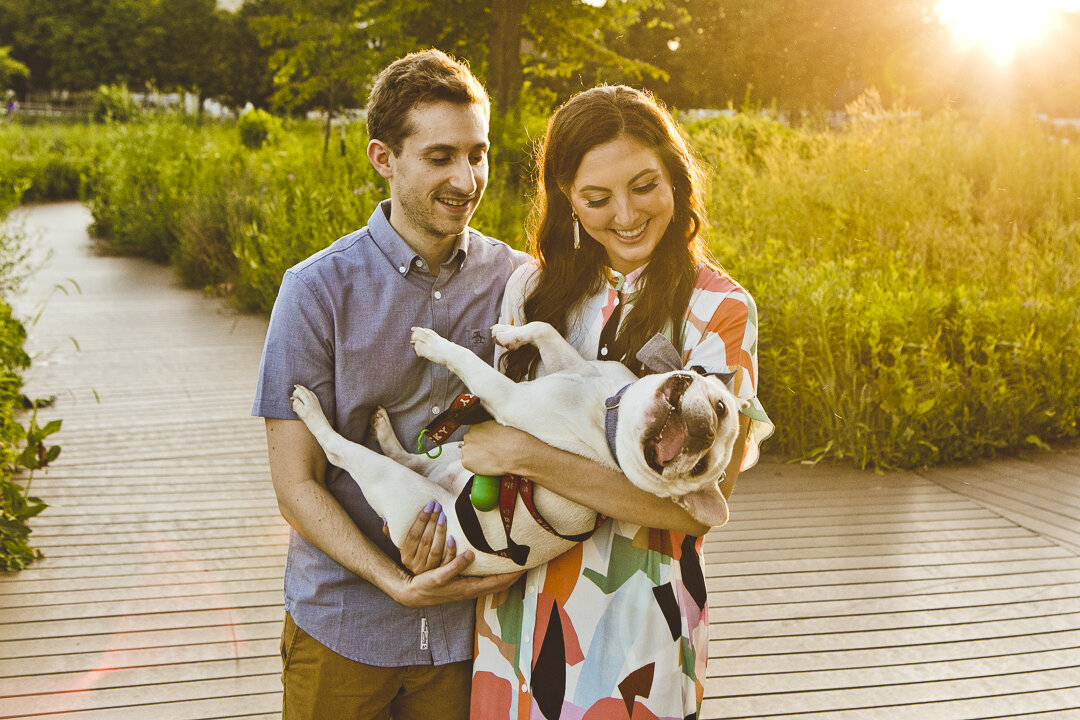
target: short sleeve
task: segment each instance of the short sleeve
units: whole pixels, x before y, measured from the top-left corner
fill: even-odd
[[[757,357],[758,323],[757,309],[752,296],[729,277],[709,268],[704,268],[692,295],[685,326],[684,351],[684,367],[698,366],[709,372],[728,374],[733,373],[732,382],[736,396],[749,401],[749,405],[742,411],[751,421],[742,469],[745,470],[757,463],[760,455],[759,444],[774,432],[774,426],[757,397],[758,368]]]
[[[262,356],[252,415],[266,418],[297,419],[289,400],[295,385],[302,385],[315,392],[327,416],[333,418],[335,411],[334,375],[334,325],[331,313],[295,271],[289,270],[285,274],[271,314]]]

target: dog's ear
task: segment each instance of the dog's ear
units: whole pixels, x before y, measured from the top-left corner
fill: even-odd
[[[682,507],[691,515],[700,522],[714,527],[724,525],[728,519],[728,506],[717,485],[713,484],[708,488],[685,495],[673,498],[676,503]]]

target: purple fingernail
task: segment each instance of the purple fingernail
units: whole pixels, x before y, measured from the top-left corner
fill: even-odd
[[[434,505],[434,512],[440,512],[442,511],[442,507],[440,503],[436,501]]]
[[[453,536],[450,536],[447,543],[449,548],[455,548],[456,546],[456,542]]]
[[[435,503],[434,501],[429,501],[425,507],[424,509],[424,513],[431,513],[434,507]]]
[[[441,525],[445,525],[446,521],[446,516],[445,512],[440,512],[440,514],[438,520],[438,524]]]

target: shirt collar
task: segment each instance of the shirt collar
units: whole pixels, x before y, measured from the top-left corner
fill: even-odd
[[[637,291],[640,278],[643,274],[647,264],[633,270],[629,274],[624,275],[616,271],[609,266],[605,266],[609,286],[617,292],[627,293],[631,294]]]
[[[389,222],[391,199],[381,201],[368,220],[368,230],[375,243],[403,277],[412,270],[420,268],[423,260],[419,254],[402,238]],[[459,269],[468,253],[470,231],[467,227],[456,240],[449,258],[446,264]],[[431,273],[438,275],[437,271]]]

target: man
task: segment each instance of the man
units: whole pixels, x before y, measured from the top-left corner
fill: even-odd
[[[492,360],[491,332],[507,276],[526,256],[467,227],[487,184],[489,102],[484,89],[465,67],[435,49],[397,60],[376,77],[367,109],[368,159],[389,184],[391,197],[376,207],[366,227],[342,238],[286,272],[270,319],[253,414],[265,418],[271,473],[280,510],[293,529],[285,574],[285,625],[282,640],[284,720],[347,718],[467,717],[473,640],[474,597],[507,587],[515,577],[469,578],[458,576],[473,558],[468,552],[439,567],[440,558],[413,576],[398,563],[398,552],[381,531],[381,522],[347,473],[328,464],[320,447],[290,409],[289,398],[295,383],[312,388],[338,432],[377,448],[368,427],[375,407],[386,407],[398,436],[406,445],[464,389],[446,369],[415,357],[409,342],[411,326],[426,326]]]

